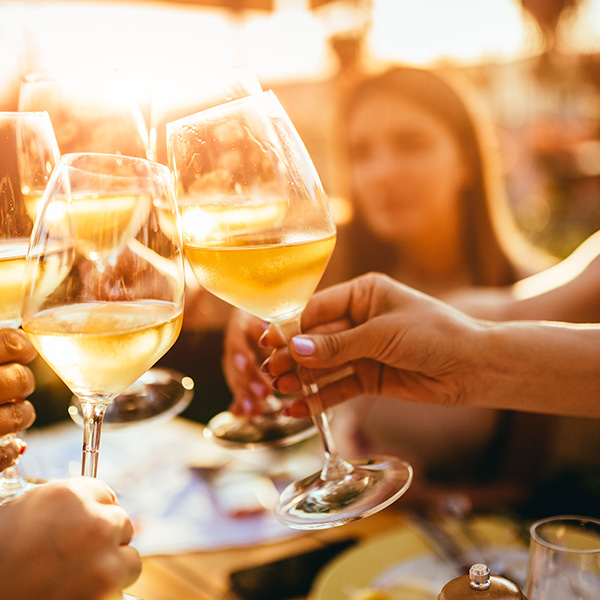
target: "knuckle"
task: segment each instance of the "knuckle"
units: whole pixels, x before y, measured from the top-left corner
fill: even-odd
[[[23,348],[23,342],[21,338],[18,334],[16,330],[5,328],[0,330],[0,348],[4,350],[8,354],[11,356],[20,353]]]
[[[339,341],[337,336],[333,335],[329,335],[324,337],[325,347],[328,357],[333,357],[339,354],[340,350],[340,346]]]
[[[13,367],[12,371],[13,381],[19,397],[25,397],[34,391],[35,385],[32,371],[27,367],[17,363]]]

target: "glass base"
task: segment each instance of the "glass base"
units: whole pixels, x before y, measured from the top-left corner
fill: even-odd
[[[297,529],[323,529],[342,525],[371,515],[387,507],[405,493],[410,486],[413,475],[412,467],[406,462],[392,456],[380,456],[376,458],[347,461],[352,467],[351,472],[332,480],[325,480],[320,472],[290,484],[282,492],[275,510],[275,514],[278,520],[289,527]]]
[[[205,437],[221,445],[231,448],[242,448],[274,447],[294,444],[317,434],[317,432],[312,419],[299,419],[285,416],[278,412],[268,413],[250,418],[246,416],[237,416],[227,410],[218,414],[211,419],[204,430]]]
[[[29,479],[25,479],[19,476],[18,481],[14,481],[10,480],[9,482],[0,477],[0,506],[6,504],[14,499],[19,497],[36,487],[45,483],[45,480]]]
[[[103,420],[103,429],[115,429],[153,421],[166,420],[179,414],[189,405],[194,393],[194,383],[192,379],[172,369],[154,367],[145,373],[124,392],[111,401],[106,410]],[[77,397],[73,396],[69,409],[69,415],[77,424],[82,425],[83,421],[81,405]]]

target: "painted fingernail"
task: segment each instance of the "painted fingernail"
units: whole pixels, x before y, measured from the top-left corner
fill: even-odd
[[[275,377],[271,382],[271,386],[276,390],[280,391],[279,388],[279,377]]]
[[[242,372],[244,372],[245,371],[248,364],[248,360],[247,359],[243,354],[237,353],[236,353],[233,358],[235,364],[237,369]]]
[[[303,337],[295,337],[292,339],[292,343],[297,354],[301,356],[311,356],[314,352],[315,348],[315,344],[311,339]]]
[[[253,411],[253,407],[254,407],[253,403],[250,398],[244,397],[241,401],[242,406],[245,413],[250,415]]]
[[[269,369],[269,358],[267,358],[260,366],[260,371],[266,374],[270,374]]]
[[[19,455],[23,455],[25,452],[27,448],[27,443],[22,441],[21,442],[21,447],[19,451]]]
[[[287,407],[282,408],[281,413],[283,416],[287,417],[291,416],[289,407],[285,406]]]
[[[265,395],[267,391],[267,389],[264,383],[256,381],[250,381],[249,386],[252,391],[257,397],[261,397]]]
[[[264,348],[268,347],[268,346],[265,340],[266,336],[267,336],[268,330],[265,330],[261,336],[260,337],[257,343],[259,347]]]

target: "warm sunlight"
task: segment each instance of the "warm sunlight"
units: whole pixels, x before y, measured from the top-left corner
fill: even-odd
[[[249,11],[236,16],[222,9],[156,2],[80,2],[59,0],[51,2],[2,2],[0,10],[0,48],[5,56],[23,54],[17,62],[0,66],[0,78],[19,61],[24,69],[64,66],[113,66],[153,77],[166,75],[192,80],[199,71],[218,70],[243,63],[252,68],[262,81],[315,79],[329,76],[337,66],[326,39],[332,28],[340,28],[343,15],[337,14],[327,22],[320,11],[311,12],[301,0],[278,0],[276,12]],[[377,60],[396,60],[420,63],[444,59],[467,63],[485,60],[511,60],[537,51],[531,20],[524,17],[519,0],[464,0],[460,3],[435,0],[412,2],[405,0],[373,0],[372,25],[367,48],[370,56]],[[587,51],[600,49],[600,0],[585,0],[575,25],[570,31],[569,43]]]
[[[430,0],[423,2],[413,2],[407,11],[407,3],[394,0],[376,0],[373,18],[372,49],[375,55],[389,59],[400,59],[410,62],[422,63],[448,57],[467,62],[471,62],[487,58],[515,58],[527,48],[527,27],[523,22],[521,9],[514,0],[464,0],[460,2],[449,2],[442,0]]]

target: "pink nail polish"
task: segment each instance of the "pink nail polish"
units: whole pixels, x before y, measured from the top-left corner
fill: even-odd
[[[254,406],[253,407],[253,402],[248,398],[243,398],[241,402],[244,412],[249,415],[252,414]]]
[[[267,390],[266,386],[262,383],[257,381],[253,381],[249,383],[249,386],[252,391],[256,396],[260,398],[264,396],[266,394]]]
[[[239,371],[243,372],[245,371],[248,364],[248,360],[247,359],[243,354],[237,353],[236,353],[233,358],[234,362],[236,366]]]
[[[315,344],[311,339],[304,337],[295,337],[292,339],[292,343],[298,355],[303,356],[311,356],[314,352],[315,348]]]

